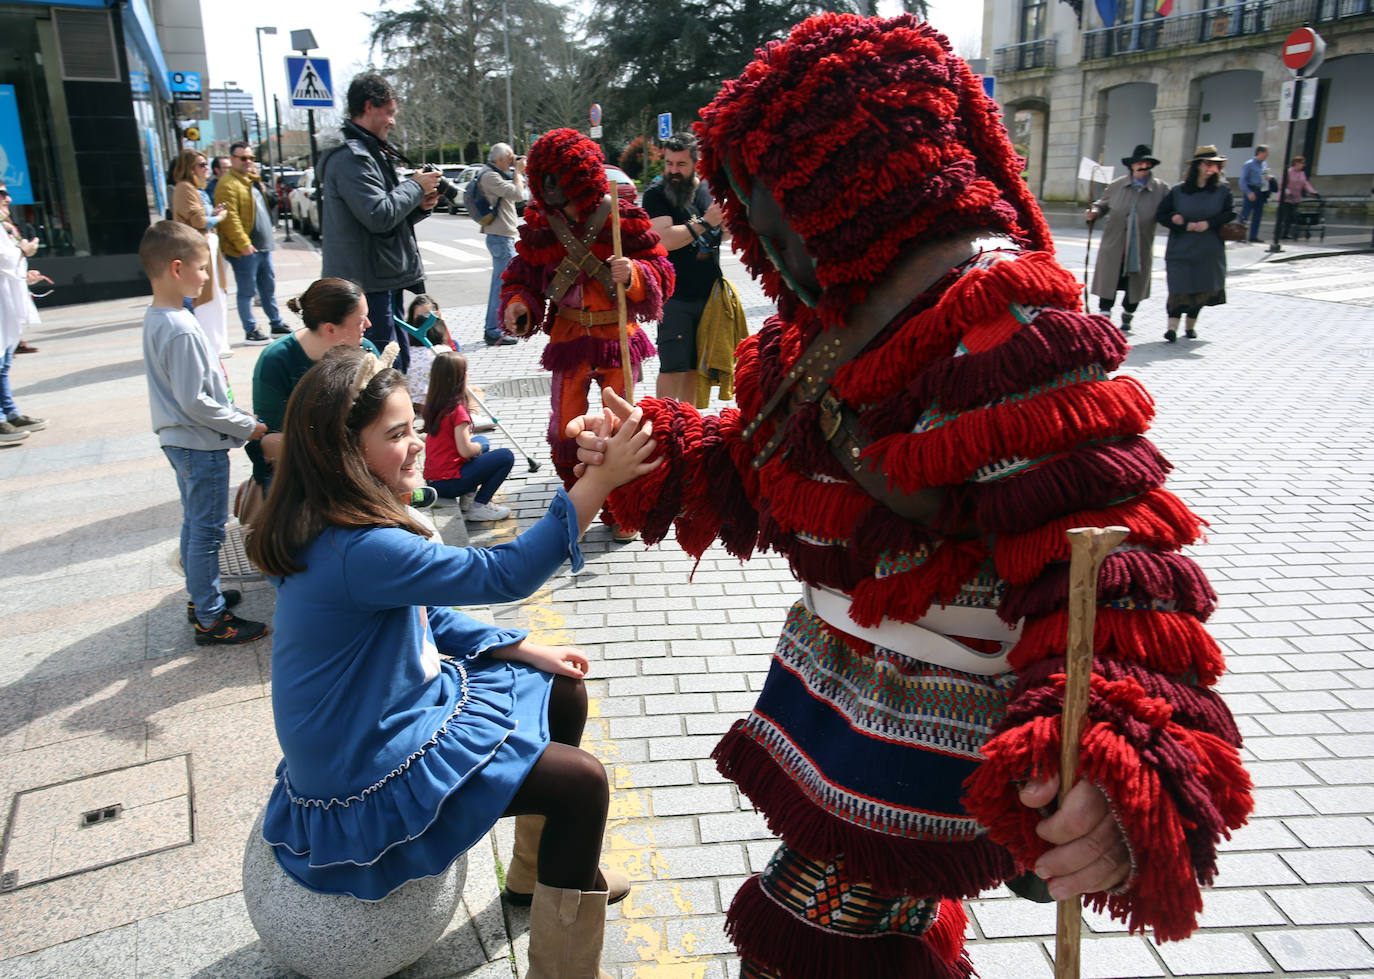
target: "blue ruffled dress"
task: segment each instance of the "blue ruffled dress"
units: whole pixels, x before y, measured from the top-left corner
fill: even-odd
[[[576,572],[582,565],[575,511],[561,489],[546,516],[515,540],[486,549],[448,547],[395,528],[329,529],[307,547],[300,560],[306,570],[274,581],[278,589],[272,668],[272,699],[276,731],[284,755],[264,817],[263,834],[286,873],[311,890],[378,901],[409,880],[440,874],[496,822],[548,743],[547,708],[552,676],[521,664],[495,660],[484,652],[524,639],[526,631],[494,628],[450,607],[519,601],[536,591],[568,559]]]

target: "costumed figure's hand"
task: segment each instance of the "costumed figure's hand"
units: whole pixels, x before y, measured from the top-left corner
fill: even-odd
[[[563,646],[548,646],[529,642],[525,640],[510,649],[504,658],[525,663],[547,673],[580,679],[589,673],[589,660],[584,654],[575,648]]]
[[[629,419],[633,406],[610,388],[604,388],[602,394],[604,407],[601,413],[584,415],[573,419],[565,428],[565,437],[575,439],[578,445],[578,462],[574,468],[575,476],[580,477],[588,466],[600,465],[604,462],[607,440],[619,430],[622,422]]]
[[[1047,882],[1050,894],[1057,901],[1085,894],[1110,890],[1127,880],[1131,870],[1131,858],[1121,830],[1101,790],[1088,781],[1079,781],[1069,792],[1062,806],[1038,824],[1036,834],[1054,846],[1039,857],[1033,869],[1035,874]],[[1053,803],[1058,794],[1059,780],[1057,775],[1046,779],[1029,781],[1019,794],[1020,803],[1030,808],[1040,809]]]
[[[634,406],[622,423],[617,426],[612,419],[610,410],[606,410],[594,427],[603,430],[613,426],[617,428],[614,434],[600,439],[603,446],[600,463],[581,466],[580,479],[594,480],[597,487],[606,493],[654,470],[662,463],[661,459],[650,460],[658,445],[652,437],[653,423],[643,420],[643,409]],[[567,427],[572,428],[580,420],[576,420]]]
[[[508,305],[504,313],[504,323],[507,332],[519,336],[526,336],[530,331],[528,307],[522,302],[515,300]]]
[[[611,279],[618,284],[626,285],[630,284],[632,273],[632,263],[630,259],[622,257],[617,257],[610,260]]]
[[[1184,219],[1182,215],[1175,213],[1171,219],[1172,223],[1177,226],[1180,226],[1184,224]]]

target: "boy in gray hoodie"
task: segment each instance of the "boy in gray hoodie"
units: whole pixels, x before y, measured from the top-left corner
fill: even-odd
[[[218,556],[228,512],[229,450],[262,437],[267,426],[234,405],[223,368],[209,348],[195,317],[182,306],[182,298],[198,296],[208,277],[209,250],[201,234],[185,224],[162,220],[145,231],[139,250],[140,260],[153,286],[153,303],[145,313],[143,349],[153,425],[163,450],[176,473],[183,512],[180,545],[181,561],[191,599],[187,609],[199,645],[238,644],[257,640],[267,633],[267,625],[238,618],[229,609],[242,598],[238,590],[220,590]]]

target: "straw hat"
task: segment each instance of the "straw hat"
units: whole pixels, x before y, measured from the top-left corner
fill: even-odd
[[[1227,158],[1220,154],[1216,146],[1212,144],[1200,146],[1196,149],[1191,161],[1198,161],[1222,163],[1227,162]]]

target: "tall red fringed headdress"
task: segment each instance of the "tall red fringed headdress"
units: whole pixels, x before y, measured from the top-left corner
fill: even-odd
[[[531,148],[528,161],[530,192],[540,205],[547,207],[543,190],[543,176],[552,174],[581,215],[585,215],[594,209],[610,189],[604,170],[605,157],[599,145],[575,129],[564,128],[552,130],[540,137]]]
[[[985,227],[1003,231],[1023,245],[1051,251],[1049,230],[1021,175],[1022,163],[1000,122],[1000,112],[966,64],[935,29],[909,14],[887,19],[826,12],[797,25],[786,40],[770,42],[736,79],[728,81],[694,127],[700,138],[702,173],[722,207],[744,262],[776,300],[789,287],[769,260],[765,243],[748,226],[746,209],[753,179],[761,177],[806,245],[825,291],[818,310],[824,320],[837,323],[908,246],[966,229]]]

